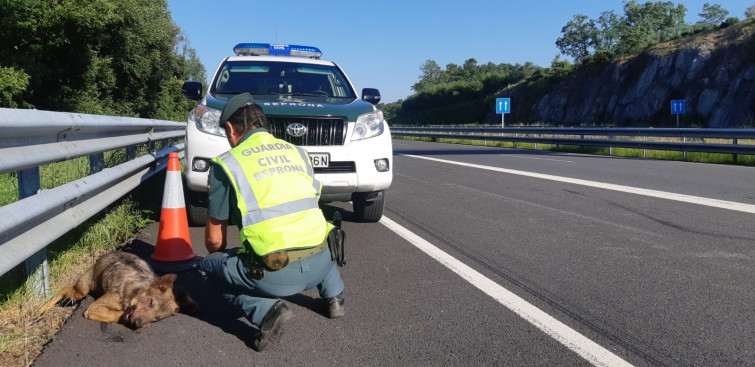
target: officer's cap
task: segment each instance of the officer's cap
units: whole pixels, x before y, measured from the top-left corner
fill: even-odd
[[[219,122],[222,127],[230,117],[230,116],[240,108],[249,103],[254,103],[254,97],[249,93],[242,93],[236,95],[230,99],[223,109],[220,116]]]

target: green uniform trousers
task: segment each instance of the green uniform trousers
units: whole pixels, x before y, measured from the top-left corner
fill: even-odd
[[[211,253],[200,262],[200,272],[209,281],[218,282],[224,297],[231,305],[241,309],[247,319],[256,325],[260,325],[265,315],[276,302],[278,297],[284,297],[293,295],[316,286],[321,297],[326,298],[333,297],[341,293],[344,288],[344,284],[340,276],[337,265],[332,261],[329,247],[304,259],[290,263],[282,269],[277,271],[264,270],[264,277],[260,279],[255,279],[250,276],[250,258],[246,256],[236,256],[236,250]]]

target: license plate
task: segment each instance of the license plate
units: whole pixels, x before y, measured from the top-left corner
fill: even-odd
[[[311,159],[313,167],[329,167],[330,157],[329,153],[309,153],[309,155]]]

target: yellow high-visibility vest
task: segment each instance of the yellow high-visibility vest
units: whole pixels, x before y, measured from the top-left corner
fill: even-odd
[[[253,133],[236,147],[214,159],[224,170],[230,179],[235,191],[242,222],[240,234],[240,240],[245,248],[239,252],[249,252],[248,245],[257,255],[262,256],[279,251],[309,248],[319,245],[326,239],[329,227],[317,202],[323,185],[314,178],[313,167],[305,150],[275,137],[265,131]]]

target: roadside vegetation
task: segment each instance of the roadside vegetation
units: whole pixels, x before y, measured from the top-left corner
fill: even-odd
[[[205,82],[205,69],[179,27],[173,22],[165,0],[104,0],[78,1],[0,0],[0,91],[0,108],[19,108],[185,121],[187,112],[195,105],[179,93],[183,81],[190,80]],[[143,228],[156,219],[155,200],[146,200],[140,195],[161,194],[163,189],[158,174],[129,195],[48,246],[47,251],[51,290],[55,292],[90,266],[99,255],[129,242]],[[0,366],[29,366],[74,308],[56,307],[39,317],[35,311],[45,300],[36,294],[21,265],[0,277]],[[89,164],[86,157],[40,167],[41,189],[50,189],[89,175]],[[0,177],[0,207],[18,200],[18,181],[15,173],[2,173]],[[125,161],[125,149],[105,153],[106,166],[111,167]],[[140,147],[139,155],[157,147]]]
[[[165,0],[102,0],[78,1],[0,0],[0,76],[0,107],[21,108],[148,118],[183,121],[194,104],[179,93],[182,83],[187,80],[205,81],[205,69],[179,27],[173,23]]]
[[[51,291],[55,292],[73,281],[103,253],[117,249],[134,238],[139,231],[157,219],[155,215],[159,213],[159,199],[155,199],[154,195],[161,195],[163,190],[161,175],[156,175],[126,197],[114,203],[99,216],[91,219],[47,246],[47,254]],[[36,294],[34,285],[26,276],[22,264],[0,277],[0,366],[28,366],[41,351],[43,347],[57,331],[69,315],[74,311],[75,307],[54,307],[43,315],[37,315],[36,310],[46,299]],[[89,163],[86,157],[40,166],[41,189],[50,189],[89,175]],[[0,174],[0,206],[18,201],[18,182],[16,174]],[[105,153],[105,167],[113,167],[126,161],[125,148]],[[139,156],[175,143],[166,141],[151,146],[143,146],[136,149]]]
[[[493,105],[495,98],[508,88],[526,83],[530,97],[518,102],[521,108],[528,108],[528,102],[539,100],[538,96],[545,94],[550,86],[581,71],[589,73],[613,61],[631,57],[653,46],[674,40],[694,39],[722,29],[750,27],[755,23],[755,5],[748,8],[742,21],[718,4],[705,3],[698,13],[699,21],[692,23],[685,23],[685,17],[690,10],[682,4],[668,1],[642,2],[635,0],[623,0],[623,15],[613,11],[602,12],[598,18],[592,19],[583,14],[577,14],[562,28],[561,35],[555,42],[560,52],[546,68],[531,63],[519,64],[495,64],[491,62],[480,65],[475,58],[468,59],[461,65],[450,63],[444,69],[433,60],[428,60],[420,66],[420,80],[412,86],[413,94],[405,99],[379,106],[385,113],[387,121],[397,124],[454,124],[481,123]],[[615,125],[610,121],[597,122],[605,126]],[[673,42],[668,45],[683,45],[683,42]],[[543,121],[539,123],[558,123],[558,121]]]
[[[0,284],[2,302],[0,302],[0,366],[29,366],[41,352],[44,345],[51,339],[76,307],[54,307],[41,316],[36,313],[36,309],[46,301],[35,294],[33,285],[26,281],[20,286],[15,285],[23,279],[23,275],[13,271],[1,277]],[[129,199],[124,199],[111,208],[104,217],[91,220],[66,235],[48,247],[48,257],[51,289],[55,292],[76,279],[78,275],[94,263],[95,259],[105,252],[116,249],[133,238],[137,232],[152,221],[139,208],[138,204]]]

